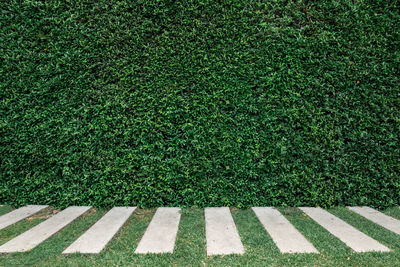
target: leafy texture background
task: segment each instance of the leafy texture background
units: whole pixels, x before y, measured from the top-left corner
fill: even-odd
[[[258,205],[368,205],[383,207],[400,203],[400,166],[399,15],[396,1],[178,1],[8,1],[0,6],[0,202],[16,205],[39,203],[62,207],[70,205],[206,206],[235,206],[240,208]]]

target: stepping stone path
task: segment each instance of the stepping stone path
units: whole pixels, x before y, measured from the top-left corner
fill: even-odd
[[[252,208],[256,215],[279,249],[283,253],[318,253],[317,249],[287,220],[279,211],[271,207],[254,207]]]
[[[368,207],[347,207],[351,210],[379,225],[395,233],[400,235],[400,220],[395,219],[391,217],[373,209]]]
[[[50,237],[70,223],[85,212],[91,208],[89,207],[69,207],[43,222],[20,235],[16,237],[8,242],[0,246],[0,253],[20,252],[27,251],[33,248]]]
[[[390,251],[390,249],[356,229],[342,220],[326,211],[320,208],[310,208],[302,207],[304,208],[299,208],[328,231],[339,239],[352,249],[357,252],[366,252],[375,251],[386,252]]]
[[[32,215],[49,206],[45,205],[27,205],[29,206],[22,207],[6,214],[1,216],[0,217],[0,230],[11,225]]]
[[[234,222],[228,207],[218,207],[216,208],[206,208],[205,211],[206,231],[207,249],[207,255],[218,255],[239,254],[244,254],[244,249]]]
[[[228,207],[205,208],[206,246],[208,256],[217,255],[244,254],[245,250],[230,211]],[[100,253],[135,211],[136,207],[115,207],[110,210],[74,242],[64,250],[63,254],[76,253]],[[320,253],[277,209],[270,207],[252,207],[254,213],[281,252],[282,253]],[[173,253],[181,217],[181,210],[177,208],[158,208],[137,247],[135,253],[139,254],[158,253]],[[52,236],[90,209],[92,207],[69,207],[0,246],[0,253],[24,252],[32,249]],[[367,252],[371,251],[390,252],[389,248],[383,245],[332,214],[320,208],[304,207],[300,209],[334,236],[339,239],[356,252]],[[395,233],[400,234],[400,221],[368,207],[347,207],[357,213],[371,221]],[[32,215],[47,207],[43,206],[32,205],[21,208],[0,216],[0,230]]]
[[[158,208],[144,235],[141,240],[135,252],[139,254],[152,253],[173,253],[174,246],[180,220],[180,208]]]
[[[118,231],[134,211],[137,207],[114,207],[97,222],[86,232],[77,240],[66,249],[63,252],[63,254],[78,252],[83,253],[99,253],[107,244]]]

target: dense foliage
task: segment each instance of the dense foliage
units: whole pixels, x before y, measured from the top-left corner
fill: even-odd
[[[112,1],[13,1],[1,3],[0,12],[0,202],[17,205],[37,203],[59,206],[74,205],[202,206],[307,205],[369,205],[381,207],[400,203],[400,160],[399,15],[397,1],[350,0],[332,1],[205,1]]]

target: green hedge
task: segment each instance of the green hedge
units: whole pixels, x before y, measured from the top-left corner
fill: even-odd
[[[69,205],[208,206],[235,206],[240,208],[257,205],[370,205],[378,207],[400,204],[400,76],[399,13],[396,1],[280,1],[147,1],[102,1],[8,1],[0,6],[0,72],[1,124],[0,131],[0,202],[16,205],[38,203],[64,207]]]

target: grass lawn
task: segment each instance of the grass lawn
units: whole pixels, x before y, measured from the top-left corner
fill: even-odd
[[[104,214],[107,210],[100,210],[92,211],[80,218],[51,238],[29,252],[5,255],[0,255],[0,266],[30,265],[45,266],[187,266],[332,266],[400,266],[400,236],[390,232],[343,208],[330,209],[329,211],[372,237],[393,250],[388,253],[355,253],[296,208],[280,208],[280,210],[321,253],[315,254],[282,255],[251,210],[231,210],[241,238],[246,250],[245,255],[216,256],[206,257],[206,247],[204,214],[202,209],[183,209],[174,253],[161,255],[137,255],[133,253],[138,243],[154,213],[155,209],[137,210],[121,230],[99,255],[61,255],[62,251],[75,240],[92,224]],[[30,219],[18,223],[5,229],[0,232],[0,245],[20,233],[43,220],[51,211],[47,209]],[[400,219],[400,209],[397,207],[384,210],[386,214]],[[11,209],[8,207],[1,207],[0,215]]]

